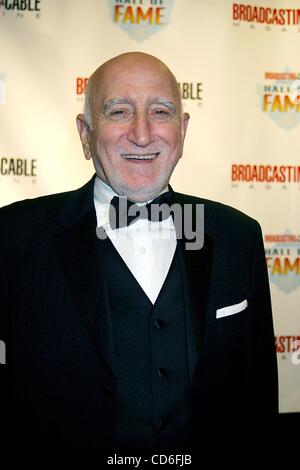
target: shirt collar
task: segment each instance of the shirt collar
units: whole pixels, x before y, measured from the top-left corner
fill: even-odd
[[[94,186],[94,201],[97,219],[97,226],[99,227],[104,225],[109,222],[109,208],[110,202],[113,197],[117,195],[110,186],[109,186],[104,182],[96,175]]]
[[[109,222],[109,210],[110,202],[114,196],[118,196],[113,189],[97,176],[96,175],[94,186],[94,203],[96,212],[97,222],[97,226],[99,227],[103,226]],[[137,205],[142,205],[146,204],[152,200],[141,203],[137,203]],[[169,190],[167,186],[160,194],[164,193]]]

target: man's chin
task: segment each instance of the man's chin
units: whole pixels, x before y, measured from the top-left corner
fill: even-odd
[[[154,192],[152,192],[145,194],[135,193],[135,192],[124,194],[130,201],[137,203],[143,203],[151,200],[155,198],[159,195],[161,191],[153,193]]]
[[[124,188],[122,188],[122,194],[118,193],[119,195],[126,196],[130,201],[138,203],[142,203],[151,200],[155,198],[160,194],[167,184],[163,186],[150,187],[128,188],[130,187]]]

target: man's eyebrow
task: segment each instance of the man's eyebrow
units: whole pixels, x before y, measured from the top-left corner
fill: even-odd
[[[130,104],[128,100],[124,98],[115,98],[110,100],[109,100],[104,103],[103,109],[104,113],[108,110],[113,106],[117,104]]]
[[[171,101],[170,101],[167,99],[160,97],[156,97],[152,102],[151,104],[160,104],[164,105],[170,109],[174,114],[176,113],[177,109],[176,104]]]
[[[155,97],[155,98],[151,100],[150,105],[157,104],[161,104],[169,108],[171,112],[175,114],[177,110],[177,108],[175,104],[171,101],[167,99],[160,97]],[[130,101],[126,100],[128,99],[123,98],[119,97],[121,98],[114,98],[109,100],[105,102],[103,108],[103,112],[106,113],[109,109],[115,105],[123,104],[127,104],[131,105]]]

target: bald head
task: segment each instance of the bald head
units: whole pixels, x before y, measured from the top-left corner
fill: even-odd
[[[116,77],[118,77],[122,74],[127,73],[133,75],[136,71],[144,73],[146,77],[148,72],[155,73],[161,77],[164,82],[168,83],[173,92],[179,107],[179,111],[182,113],[180,93],[176,78],[164,62],[152,55],[141,52],[129,52],[118,55],[107,61],[98,67],[93,73],[89,79],[88,84],[86,89],[84,111],[85,121],[91,128],[93,124],[93,117],[96,111],[95,106],[103,94],[107,84]]]
[[[178,85],[174,76],[165,64],[155,57],[141,52],[130,52],[115,57],[100,66],[91,76],[87,88],[84,115],[77,116],[77,126],[86,159],[92,159],[97,175],[112,188],[117,194],[125,196],[136,202],[151,200],[165,188],[175,167],[183,152],[183,145],[189,117],[188,113],[183,113]]]

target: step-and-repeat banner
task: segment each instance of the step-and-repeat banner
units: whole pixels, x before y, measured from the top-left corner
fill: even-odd
[[[84,159],[75,123],[75,116],[82,111],[87,79],[98,65],[119,53],[138,50],[158,56],[169,65],[177,77],[185,109],[191,116],[184,154],[171,180],[176,190],[220,201],[238,208],[258,220],[262,226],[272,295],[280,384],[280,412],[300,411],[300,140],[300,0],[248,0],[246,4],[226,0],[69,0],[0,0],[0,206],[19,200],[77,188],[87,181],[93,173],[92,164]]]

